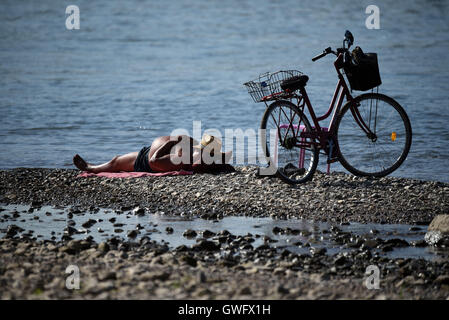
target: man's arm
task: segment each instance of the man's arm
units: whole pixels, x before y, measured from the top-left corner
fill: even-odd
[[[159,147],[153,155],[152,158],[153,158],[157,159],[169,154],[170,154],[171,149],[178,143],[182,140],[182,137],[178,137],[178,139],[176,140],[169,140],[164,143],[161,147]]]

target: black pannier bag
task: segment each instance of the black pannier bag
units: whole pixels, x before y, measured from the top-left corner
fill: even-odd
[[[352,52],[352,59],[345,64],[344,70],[350,84],[352,90],[356,90],[365,91],[381,85],[381,81],[378,64],[377,55],[376,53],[363,53],[362,49],[357,46]]]

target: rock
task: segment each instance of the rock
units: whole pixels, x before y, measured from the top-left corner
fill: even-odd
[[[279,227],[277,227],[277,226],[273,228],[272,231],[273,234],[278,234],[283,232],[283,229]]]
[[[291,291],[289,289],[284,287],[285,286],[279,285],[277,288],[277,292],[281,294],[287,294]]]
[[[427,232],[425,236],[425,241],[430,245],[438,246],[449,245],[449,215],[445,214],[446,215],[438,215],[433,219],[428,228]]]
[[[337,266],[341,266],[346,264],[350,261],[345,254],[338,254],[336,258],[334,259],[333,264]]]
[[[411,242],[411,245],[417,247],[425,247],[427,246],[427,242],[424,240],[417,240],[419,241],[415,241]]]
[[[187,230],[183,233],[184,238],[185,237],[188,238],[193,238],[197,236],[197,233],[193,230],[189,229]]]
[[[113,225],[113,226],[119,228],[125,226],[125,224],[123,223],[116,223],[114,224]]]
[[[247,287],[243,287],[240,291],[239,294],[242,295],[251,295],[252,292],[251,292],[250,288],[246,286]]]
[[[258,251],[270,249],[270,246],[266,244],[263,244],[259,246],[255,249]]]
[[[370,248],[375,248],[378,244],[378,242],[376,240],[372,239],[367,239],[363,244],[365,247]]]
[[[232,234],[227,230],[222,230],[218,232],[217,235],[222,236],[228,236]]]
[[[93,281],[88,284],[85,289],[86,292],[92,294],[99,294],[103,292],[108,291],[115,289],[115,286],[113,281],[111,280],[107,281],[101,282],[98,283],[97,281]]]
[[[220,245],[219,245],[214,242],[206,240],[202,240],[191,247],[193,248],[191,249],[197,249],[201,251],[216,251],[220,250]]]
[[[189,251],[189,248],[185,245],[181,245],[175,248],[176,253],[177,252],[180,252]]]
[[[108,252],[110,248],[109,245],[105,242],[100,242],[102,243],[98,244],[98,248],[97,248],[100,252],[104,253]]]
[[[139,216],[143,216],[145,213],[145,209],[140,207],[135,207],[137,208],[133,209],[132,213]]]
[[[129,238],[136,238],[139,232],[136,230],[132,230],[128,232],[127,235]]]
[[[441,214],[443,215],[438,215],[433,219],[428,228],[428,231],[438,231],[444,234],[449,234],[449,214]]]
[[[74,254],[82,250],[88,249],[90,247],[90,243],[84,240],[70,240],[66,245],[61,247],[59,250],[60,252],[64,252],[70,254]]]
[[[96,220],[90,219],[89,220],[83,223],[82,226],[82,227],[87,228],[89,228],[93,226],[96,222]]]
[[[405,247],[409,246],[409,243],[407,241],[397,238],[392,238],[394,239],[389,239],[385,241],[384,240],[384,245],[391,245],[393,247]]]
[[[25,230],[21,228],[16,225],[10,225],[7,227],[6,236],[7,238],[11,238],[18,234],[16,233],[22,232]]]
[[[274,269],[273,272],[274,275],[284,275],[286,270],[285,269],[281,267],[278,267]]]
[[[108,272],[101,273],[99,274],[98,279],[101,281],[112,280],[116,280],[117,278],[116,273],[113,271],[106,271]]]
[[[171,227],[166,227],[165,231],[166,231],[167,234],[172,234],[174,231],[175,230]]]
[[[397,283],[395,285],[396,288],[399,288],[403,286],[412,286],[414,287],[425,284],[423,279],[414,279],[416,278],[412,275],[409,275],[405,277]]]
[[[315,255],[324,255],[326,252],[327,251],[326,248],[322,247],[323,248],[314,247],[312,247],[309,249],[312,254]]]
[[[436,283],[442,285],[449,285],[449,275],[440,275],[433,281]]]
[[[207,278],[204,272],[202,271],[200,271],[198,275],[198,282],[201,283],[205,283],[207,280]]]
[[[74,234],[77,234],[78,232],[78,230],[70,226],[68,226],[62,230],[65,232],[63,233],[70,236]]]
[[[194,267],[198,266],[197,265],[197,260],[193,257],[189,255],[183,255],[180,259],[181,262],[191,266]]]
[[[209,230],[203,230],[205,231],[201,231],[203,232],[201,233],[204,238],[209,238],[215,236],[215,233]]]

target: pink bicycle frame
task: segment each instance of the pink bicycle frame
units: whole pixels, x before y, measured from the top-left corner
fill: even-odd
[[[313,143],[328,154],[328,174],[330,170],[330,163],[338,160],[326,150],[327,144],[332,136],[336,135],[336,116],[341,109],[345,98],[349,102],[354,101],[352,95],[340,70],[343,66],[343,54],[340,53],[334,63],[335,68],[338,76],[338,81],[329,107],[326,113],[317,118],[304,86],[299,89],[301,95],[298,97],[298,107],[302,101],[302,108],[307,107],[313,122],[312,128],[312,132],[307,132],[304,125],[297,125],[293,123],[293,117],[288,124],[280,124],[279,128],[287,129],[284,138],[287,137],[290,127],[298,140],[295,146],[301,148],[298,162],[299,168],[304,168],[305,152],[305,148],[310,148]],[[356,122],[363,131],[370,137],[376,137],[363,120],[358,109],[351,106],[351,112]],[[319,122],[328,118],[332,114],[329,127],[321,127]],[[278,129],[276,136],[276,141],[280,138]],[[277,157],[277,145],[276,143],[275,157]],[[305,138],[309,138],[312,140],[307,142]],[[318,143],[315,142],[317,139]]]
[[[345,97],[348,102],[354,100],[344,78],[340,70],[343,66],[343,54],[340,53],[334,63],[335,68],[339,79],[329,107],[326,113],[321,116],[317,117],[312,106],[306,91],[304,87],[300,88],[300,93],[304,102],[307,107],[313,122],[314,131],[310,133],[302,132],[300,136],[303,138],[307,138],[318,139],[320,147],[324,149],[329,138],[335,134],[336,116],[342,107]],[[369,127],[366,125],[358,111],[358,109],[351,107],[351,112],[356,122],[365,133],[370,136],[374,136]],[[332,113],[332,117],[328,128],[322,128],[319,123],[319,122],[328,118]],[[305,145],[303,143],[297,146],[300,147]]]

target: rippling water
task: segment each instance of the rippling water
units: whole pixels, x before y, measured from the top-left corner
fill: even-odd
[[[175,128],[192,129],[192,120],[202,120],[202,129],[249,128],[258,129],[264,110],[264,105],[253,103],[242,84],[263,72],[289,68],[298,69],[309,75],[308,93],[319,114],[327,110],[336,80],[330,57],[312,64],[310,58],[328,46],[340,46],[345,29],[351,30],[355,37],[355,43],[368,52],[378,52],[383,84],[379,91],[392,96],[405,107],[413,126],[413,145],[408,159],[394,175],[415,178],[448,181],[449,133],[447,109],[449,82],[449,3],[445,1],[382,1],[378,3],[380,10],[380,30],[368,30],[365,26],[365,9],[372,1],[332,1],[199,1],[77,1],[81,17],[81,29],[69,31],[65,27],[65,7],[73,3],[67,1],[10,1],[0,2],[0,112],[0,167],[72,167],[71,159],[76,152],[93,162],[107,161],[114,155],[138,150],[158,136],[168,134]]]

